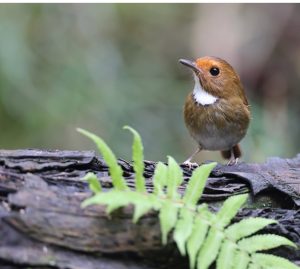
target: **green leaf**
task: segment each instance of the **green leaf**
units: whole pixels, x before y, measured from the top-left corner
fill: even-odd
[[[231,269],[233,265],[233,260],[235,255],[236,243],[235,245],[232,241],[226,240],[224,240],[223,244],[222,244],[220,252],[217,259],[217,269]]]
[[[293,247],[297,247],[293,242],[281,236],[272,234],[266,234],[262,235],[256,235],[249,238],[247,238],[243,239],[238,242],[238,246],[244,250],[248,252],[253,253],[258,251],[267,250],[278,247],[284,245],[285,245]]]
[[[88,172],[90,173],[88,173],[83,177],[83,181],[84,180],[88,181],[90,190],[94,193],[96,194],[101,192],[102,190],[101,184],[100,183],[97,177],[94,173]]]
[[[163,195],[164,192],[163,191],[164,188],[167,184],[168,171],[168,167],[162,163],[160,162],[159,161],[155,169],[153,179],[154,190],[154,194],[159,195]]]
[[[250,218],[244,219],[237,223],[233,224],[226,229],[225,232],[228,237],[232,240],[237,241],[242,238],[252,235],[266,226],[272,224],[277,223],[277,221],[270,219],[262,218],[259,217],[255,218]]]
[[[287,259],[269,254],[255,253],[256,254],[252,254],[252,256],[253,262],[264,268],[269,269],[298,269],[300,268],[296,265],[287,260]]]
[[[188,238],[192,232],[193,224],[194,213],[188,209],[186,208],[181,208],[180,213],[180,218],[177,223],[175,227],[174,235],[174,239],[177,244],[178,247],[181,254],[182,255],[186,255],[185,246]]]
[[[206,237],[207,232],[210,224],[210,220],[213,214],[208,211],[208,209],[207,204],[202,204],[198,209],[198,214],[195,218],[193,227],[192,232],[188,240],[187,245],[187,250],[189,258],[190,268],[195,268],[195,264],[197,255]]]
[[[108,214],[117,209],[121,207],[127,206],[131,204],[134,205],[134,209],[133,222],[136,223],[138,219],[149,211],[154,208],[155,204],[148,196],[141,193],[130,191],[125,191],[111,190],[113,191],[99,193],[90,198],[86,199],[82,204],[83,207],[94,204],[102,204],[107,206],[107,212]]]
[[[128,206],[130,203],[127,195],[122,195],[118,194],[120,195],[115,196],[115,199],[113,196],[111,200],[107,200],[110,201],[106,203],[107,207],[106,210],[107,214],[111,214],[114,211],[122,207]],[[102,202],[105,203],[105,201]]]
[[[147,195],[150,202],[151,202],[153,209],[158,210],[156,211],[160,210],[164,201],[164,200],[159,197],[153,193],[151,193]]]
[[[112,209],[116,209],[122,206],[125,206],[129,204],[129,200],[128,195],[129,191],[127,192],[117,190],[113,190],[111,191],[98,193],[91,197],[83,201],[82,206],[83,207],[89,206],[90,205],[99,204],[106,205]],[[109,210],[110,212],[113,210]]]
[[[217,215],[218,222],[217,224],[219,228],[222,228],[228,225],[232,219],[237,213],[238,211],[241,207],[246,201],[248,196],[247,194],[243,194],[241,195],[237,195],[230,197],[224,201],[222,208],[219,211]]]
[[[139,219],[153,208],[155,207],[153,205],[150,198],[145,195],[144,195],[143,199],[139,200],[139,201],[134,203],[135,205],[135,209],[133,218],[133,222],[136,223]]]
[[[234,265],[233,269],[247,269],[250,261],[250,257],[249,256],[246,252],[238,250],[236,250],[234,254],[235,256],[234,261]]]
[[[195,170],[194,171],[192,175],[186,188],[183,200],[187,205],[196,205],[202,194],[208,177],[212,170],[212,169],[218,164],[214,162],[212,163],[206,164],[199,167]]]
[[[261,267],[257,264],[253,263],[249,263],[251,264],[248,266],[248,269],[261,269]]]
[[[162,243],[165,245],[167,243],[167,239],[168,235],[171,230],[175,225],[178,217],[178,209],[171,201],[167,200],[163,203],[163,204],[159,214],[160,223],[161,227],[162,237]]]
[[[128,126],[124,126],[123,128],[129,130],[133,134],[132,155],[133,162],[133,166],[135,173],[135,180],[136,190],[139,192],[146,192],[145,181],[145,179],[143,175],[144,171],[144,163],[143,146],[141,138],[138,132],[136,131],[132,128]]]
[[[121,167],[119,166],[116,158],[114,154],[105,142],[99,137],[94,134],[82,129],[78,128],[77,131],[94,141],[102,155],[105,161],[109,168],[110,175],[112,179],[112,182],[114,186],[117,190],[127,190],[128,188],[126,184],[125,180],[123,177],[123,171]]]
[[[127,198],[127,205],[131,204],[134,205],[135,210],[134,211],[133,222],[137,222],[140,217],[145,214],[149,211],[151,210],[152,206],[151,202],[148,196],[142,193],[138,192],[130,191],[127,191],[122,193],[124,194],[120,197],[124,196],[124,202]]]
[[[198,268],[205,269],[209,268],[209,266],[213,263],[217,256],[224,237],[224,233],[217,229],[213,227],[211,227],[208,233],[208,235],[205,241],[205,243],[200,250],[199,255],[197,259],[197,262]]]
[[[182,183],[183,179],[183,173],[180,167],[174,159],[170,156],[168,156],[168,168],[167,187],[167,194],[169,198],[171,198],[175,199],[179,197],[177,190],[180,184]]]

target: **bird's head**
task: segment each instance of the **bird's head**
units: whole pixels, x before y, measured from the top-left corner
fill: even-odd
[[[180,63],[188,67],[193,71],[195,80],[195,85],[194,92],[196,89],[196,84],[199,84],[201,90],[202,90],[218,99],[221,98],[227,99],[231,97],[238,96],[244,99],[244,93],[242,85],[240,79],[238,75],[231,65],[224,60],[216,57],[207,56],[205,57],[199,58],[195,61],[193,61],[182,59],[179,60]]]

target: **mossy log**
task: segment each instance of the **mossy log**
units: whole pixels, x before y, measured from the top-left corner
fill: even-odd
[[[110,189],[112,185],[105,162],[92,151],[59,151],[25,150],[6,151],[2,150],[0,156],[0,268],[48,268],[93,269],[112,268],[116,269],[135,268],[188,268],[187,258],[180,256],[171,238],[169,244],[163,248],[161,244],[161,237],[157,214],[152,212],[143,217],[137,224],[132,224],[132,208],[128,207],[117,211],[110,216],[106,215],[104,206],[93,206],[82,209],[81,202],[91,194],[87,184],[82,178],[88,171],[96,173],[104,189]],[[208,202],[214,211],[229,196],[242,193],[250,193],[250,198],[246,208],[242,209],[234,221],[251,216],[260,216],[279,220],[278,224],[269,226],[262,231],[284,235],[300,246],[300,154],[292,159],[272,158],[261,164],[251,164],[243,163],[233,166],[218,165],[212,172],[208,180],[201,202]],[[273,252],[300,265],[300,251],[280,247]],[[134,188],[134,175],[131,163],[124,160],[119,160],[129,186]],[[151,161],[145,161],[145,174],[148,192],[153,190],[152,177],[156,163]],[[181,165],[186,179],[179,190],[183,193],[192,171]]]

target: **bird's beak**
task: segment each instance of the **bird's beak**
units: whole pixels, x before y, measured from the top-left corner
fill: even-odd
[[[196,66],[195,62],[188,60],[184,59],[180,59],[179,62],[184,65],[190,68],[196,73],[203,73],[203,71],[199,68]]]

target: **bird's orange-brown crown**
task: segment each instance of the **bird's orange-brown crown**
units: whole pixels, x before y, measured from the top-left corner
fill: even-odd
[[[219,58],[210,56],[199,58],[195,62],[191,61],[182,59],[179,62],[189,67],[193,70],[195,74],[198,78],[203,89],[214,96],[221,98],[227,98],[238,97],[242,98],[245,104],[248,104],[239,76],[230,64],[224,60]]]

